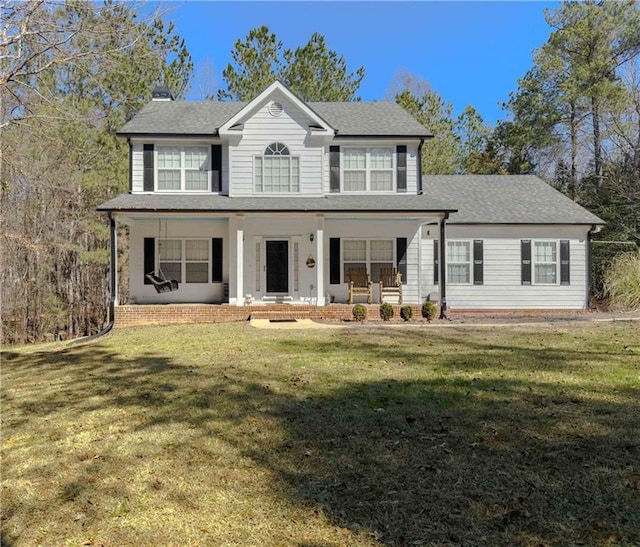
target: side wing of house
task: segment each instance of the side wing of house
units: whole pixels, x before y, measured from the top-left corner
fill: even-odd
[[[452,310],[547,309],[585,309],[588,305],[588,233],[590,228],[586,226],[494,226],[490,225],[468,226],[451,224],[447,230],[446,253],[446,285],[447,301]],[[441,276],[439,272],[439,241],[426,235],[422,242],[423,293],[438,294]]]
[[[448,219],[444,269],[440,265],[442,257],[439,240],[433,231],[423,230],[421,261],[423,276],[423,293],[439,294],[444,275],[447,302],[452,310],[539,309],[586,309],[589,304],[590,235],[602,224],[601,220],[535,176],[425,176],[425,188],[436,195],[445,192],[454,196],[460,209]]]

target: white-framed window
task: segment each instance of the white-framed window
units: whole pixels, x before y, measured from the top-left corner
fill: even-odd
[[[394,151],[392,147],[344,147],[342,154],[342,176],[344,192],[389,192],[394,190]]]
[[[210,279],[210,264],[211,240],[207,239],[160,239],[158,245],[159,267],[166,279],[174,279],[180,283],[208,283]]]
[[[157,191],[208,191],[210,183],[209,158],[209,148],[205,146],[157,146]]]
[[[556,284],[558,277],[558,264],[557,241],[535,241],[533,250],[534,280],[534,284]]]
[[[374,240],[367,240],[343,239],[343,270],[344,280],[347,281],[349,269],[354,268],[365,268],[369,274],[372,282],[378,282],[380,279],[380,268],[393,268],[395,264],[394,247],[394,239]]]
[[[295,193],[299,192],[299,158],[291,155],[287,146],[279,142],[275,142],[266,147],[263,155],[254,157],[254,189],[256,193]]]
[[[450,284],[471,284],[471,241],[447,241],[447,279]]]

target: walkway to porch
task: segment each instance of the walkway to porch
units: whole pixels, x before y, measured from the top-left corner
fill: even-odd
[[[226,304],[157,304],[141,305],[123,305],[115,307],[115,320],[114,324],[115,328],[145,325],[159,325],[245,321],[251,319],[271,319],[275,320],[298,319],[329,320],[334,321],[351,320],[353,305],[343,304],[333,304],[325,306],[297,305],[278,304],[238,306]],[[364,305],[368,308],[368,321],[374,320],[380,320],[379,309],[379,304]],[[413,305],[413,318],[421,318],[421,306]],[[400,306],[394,305],[394,318],[400,318]]]

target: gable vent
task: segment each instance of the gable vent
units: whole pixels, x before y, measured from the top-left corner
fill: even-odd
[[[284,109],[283,108],[282,104],[278,102],[273,102],[269,105],[268,109],[270,114],[274,117],[278,117],[282,115]]]

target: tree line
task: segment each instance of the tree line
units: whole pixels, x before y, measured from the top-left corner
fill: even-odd
[[[73,337],[94,333],[105,324],[108,307],[108,224],[94,209],[100,203],[128,189],[128,148],[114,133],[148,101],[154,85],[166,84],[179,99],[204,75],[195,70],[187,45],[160,11],[150,13],[141,5],[108,1],[99,4],[83,0],[55,3],[42,0],[7,0],[1,5],[3,24],[0,40],[0,206],[2,341],[11,343]],[[536,50],[532,67],[522,78],[504,106],[506,117],[491,128],[471,104],[454,118],[454,107],[425,81],[402,70],[395,75],[385,99],[396,101],[436,135],[423,147],[423,174],[537,174],[608,222],[599,238],[640,243],[640,26],[639,8],[633,0],[565,2],[545,16],[551,30],[548,40]],[[359,101],[358,92],[366,67],[350,70],[343,56],[329,48],[323,35],[315,32],[304,46],[288,48],[265,26],[255,28],[235,43],[223,72],[224,88],[202,94],[205,100],[249,100],[278,78],[305,101]],[[126,300],[127,235],[123,227],[120,239],[121,296]]]

